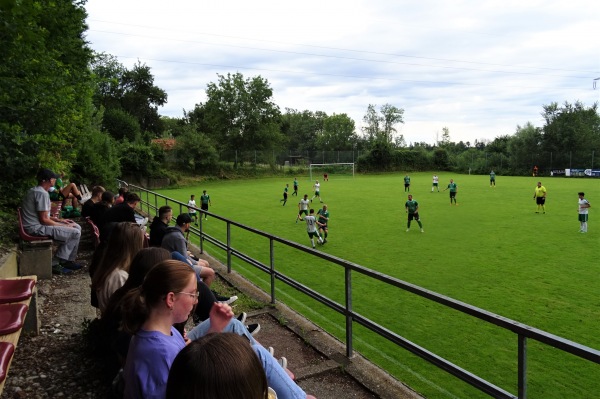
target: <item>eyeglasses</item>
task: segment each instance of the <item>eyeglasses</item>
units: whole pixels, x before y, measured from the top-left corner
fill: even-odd
[[[181,292],[175,292],[178,294],[184,294],[189,296],[197,300],[199,296],[199,292],[197,291],[193,292],[195,293]]]

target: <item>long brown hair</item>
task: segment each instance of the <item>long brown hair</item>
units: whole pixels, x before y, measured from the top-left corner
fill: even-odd
[[[195,275],[194,270],[187,264],[183,262],[174,260],[166,260],[159,263],[150,270],[146,276],[141,286],[128,292],[123,299],[123,306],[124,316],[122,325],[124,330],[131,334],[135,334],[141,327],[148,317],[152,308],[159,306],[169,292],[180,292],[186,288],[190,281],[190,277]]]
[[[98,290],[103,286],[107,278],[115,269],[119,268],[128,271],[131,263],[136,254],[143,248],[143,244],[144,234],[139,225],[129,222],[122,222],[116,224],[110,235],[109,240],[92,278],[92,290]]]
[[[166,399],[268,399],[268,386],[264,369],[257,355],[251,347],[248,339],[233,333],[218,333],[207,335],[187,345],[176,357],[170,369],[166,392]]]

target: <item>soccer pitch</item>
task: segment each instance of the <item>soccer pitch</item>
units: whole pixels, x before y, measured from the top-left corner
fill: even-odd
[[[598,243],[600,224],[595,209],[600,206],[600,181],[589,179],[514,177],[496,176],[497,188],[490,188],[488,175],[469,176],[445,173],[438,174],[442,191],[453,177],[458,186],[457,205],[450,205],[448,191],[431,193],[432,173],[411,173],[411,193],[417,202],[425,233],[420,233],[415,221],[407,233],[403,174],[347,177],[321,182],[321,194],[331,213],[328,243],[317,249],[464,302],[594,348],[600,349],[600,274],[593,247]],[[517,385],[517,336],[438,305],[358,276],[353,278],[354,310],[387,328],[514,393]],[[192,193],[198,199],[202,190],[207,190],[212,200],[211,212],[308,246],[310,242],[303,222],[295,223],[298,201],[304,193],[312,197],[312,182],[300,176],[299,197],[291,196],[293,177],[235,181],[209,182],[196,187],[159,192],[186,203]],[[576,358],[530,340],[528,344],[528,398],[591,398],[600,390],[600,366]],[[477,398],[485,395],[397,347],[356,326],[355,348],[419,392],[430,398]],[[275,249],[276,268],[336,301],[343,304],[343,269],[305,254],[299,254],[276,244]],[[343,340],[344,326],[342,317],[279,283],[277,287],[277,297]],[[269,240],[236,230],[233,234],[232,246],[268,264]],[[578,234],[577,191],[584,191],[591,204],[588,234]],[[235,258],[233,268],[267,289],[268,277]],[[537,214],[533,193],[538,179],[547,189],[546,214]],[[208,233],[225,240],[225,224],[209,218],[203,227]],[[280,201],[285,183],[290,185],[287,205],[283,206]],[[209,248],[208,252],[222,259],[223,255]],[[320,205],[316,198],[312,204],[316,212]]]

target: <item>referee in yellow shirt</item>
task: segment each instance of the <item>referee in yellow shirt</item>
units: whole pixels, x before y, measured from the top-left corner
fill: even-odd
[[[540,213],[540,207],[545,215],[545,203],[547,191],[545,187],[544,186],[543,187],[541,182],[538,182],[534,192],[534,200],[536,200],[537,208],[537,209],[536,213]]]

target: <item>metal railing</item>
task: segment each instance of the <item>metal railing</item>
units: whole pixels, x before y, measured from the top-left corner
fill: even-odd
[[[226,223],[226,242],[221,241],[205,233],[202,228],[202,217],[198,228],[192,227],[190,232],[199,237],[200,248],[203,252],[203,242],[207,241],[225,252],[227,269],[230,273],[233,256],[270,275],[271,293],[271,302],[275,304],[275,281],[279,280],[333,310],[345,316],[345,334],[346,356],[350,359],[353,355],[353,322],[358,324],[418,356],[494,398],[527,398],[527,340],[531,339],[573,355],[600,365],[600,351],[498,315],[465,303],[345,260],[322,252],[313,250],[305,246],[207,212],[213,218]],[[517,335],[518,383],[518,392],[516,396],[507,391],[385,328],[353,310],[352,278],[354,272],[427,299],[494,325]],[[342,305],[292,279],[276,269],[274,254],[274,243],[279,243],[343,267],[345,272],[345,303]],[[232,226],[236,227],[268,239],[270,244],[269,264],[267,265],[231,247]],[[129,185],[130,191],[138,191],[142,202],[142,210],[151,215],[156,214],[160,206],[169,205],[173,208],[179,208],[181,214],[188,209],[187,204],[137,186]],[[205,212],[197,208],[193,208],[200,212]]]

